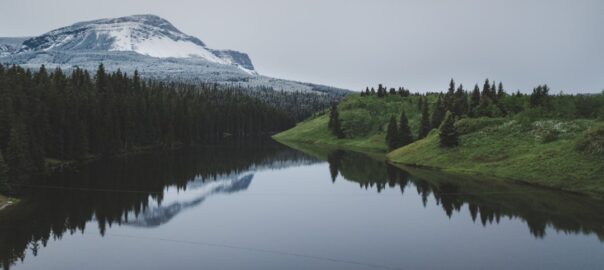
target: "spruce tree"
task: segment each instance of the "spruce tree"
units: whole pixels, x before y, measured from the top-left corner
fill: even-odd
[[[453,79],[451,79],[447,93],[445,94],[444,103],[445,110],[454,110],[455,96],[455,83]]]
[[[492,85],[490,89],[491,90],[490,92],[490,96],[492,100],[496,101],[497,97],[497,90],[495,80],[494,82],[493,80]]]
[[[405,114],[404,109],[401,113],[399,124],[399,132],[398,136],[400,139],[400,145],[399,147],[405,146],[413,142],[413,137],[408,123],[408,119]]]
[[[469,112],[470,116],[474,117],[477,116],[476,113],[477,107],[479,106],[480,102],[480,90],[478,85],[476,84],[472,93],[470,100],[470,105]]]
[[[427,97],[423,102],[422,109],[421,120],[418,134],[419,134],[418,138],[425,138],[428,134],[430,132],[431,128],[430,118],[428,110],[429,110],[427,101]]]
[[[9,191],[8,168],[8,167],[4,160],[4,159],[2,154],[0,150],[0,194],[7,194]]]
[[[459,145],[458,135],[457,131],[454,125],[455,121],[455,116],[449,111],[447,111],[445,118],[439,129],[440,143],[441,147],[453,147]]]
[[[447,110],[446,109],[443,102],[442,101],[441,95],[439,95],[434,109],[432,114],[431,121],[431,127],[434,128],[438,128],[444,119]]]
[[[453,111],[457,116],[461,116],[467,114],[469,105],[468,104],[466,93],[463,88],[463,84],[460,84],[455,94],[454,98]]]
[[[386,143],[388,147],[389,150],[393,150],[398,148],[399,146],[400,148],[400,141],[398,129],[396,121],[394,116],[391,116],[390,120],[387,127],[386,139]]]
[[[338,111],[337,110],[337,105],[333,103],[331,110],[328,125],[328,127],[335,136],[340,139],[345,137],[344,133],[342,129]]]
[[[502,82],[500,82],[498,86],[498,90],[497,95],[498,99],[500,99],[504,97],[505,95],[505,93]]]
[[[488,97],[490,97],[490,83],[488,78],[487,78],[484,83],[481,95],[481,98]]]
[[[378,92],[377,93],[378,97],[384,97],[385,95],[385,90],[382,85],[383,84],[379,84],[378,88]]]

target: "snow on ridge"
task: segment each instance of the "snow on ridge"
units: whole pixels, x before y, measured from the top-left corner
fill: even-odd
[[[166,38],[161,37],[155,38],[156,37],[140,41],[132,46],[132,50],[141,54],[159,58],[167,58],[171,57],[176,58],[200,57],[211,62],[223,64],[229,64],[224,60],[219,58],[205,48],[191,42],[182,40],[176,41]]]

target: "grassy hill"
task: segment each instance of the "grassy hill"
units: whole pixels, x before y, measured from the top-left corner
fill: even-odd
[[[593,120],[582,120],[564,121],[550,120],[538,121],[525,125],[511,119],[465,119],[457,122],[456,126],[461,133],[459,147],[451,148],[440,148],[438,133],[434,130],[427,138],[391,152],[386,156],[393,163],[437,168],[445,171],[468,174],[491,176],[574,192],[604,194],[604,155],[580,149],[581,142],[593,139],[587,138],[596,130],[604,130],[604,125]]]
[[[284,141],[309,143],[323,145],[336,145],[345,148],[369,151],[375,151],[386,152],[385,135],[386,126],[391,116],[399,117],[400,113],[404,109],[409,119],[410,128],[417,133],[420,119],[420,112],[418,106],[420,96],[402,97],[398,95],[393,95],[382,98],[373,96],[369,97],[362,97],[355,95],[350,95],[338,105],[338,109],[343,128],[346,135],[346,139],[338,139],[327,129],[328,119],[328,113],[323,113],[306,120],[298,124],[293,128],[278,134],[273,137],[277,140]]]

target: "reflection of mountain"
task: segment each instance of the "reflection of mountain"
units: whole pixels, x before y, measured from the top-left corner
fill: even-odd
[[[90,221],[95,221],[102,235],[112,225],[130,224],[136,226],[150,226],[164,224],[177,214],[200,203],[212,194],[225,194],[245,189],[249,186],[254,172],[266,169],[276,169],[320,162],[320,160],[265,139],[251,139],[243,141],[235,141],[209,147],[175,152],[162,152],[119,159],[98,161],[81,167],[76,171],[67,171],[36,182],[37,188],[25,188],[21,191],[22,201],[19,205],[0,212],[0,267],[8,270],[12,263],[23,258],[27,249],[32,248],[34,256],[39,247],[45,246],[49,239],[60,239],[65,233],[72,234],[85,230]],[[189,194],[199,194],[194,199],[169,202],[163,198],[167,189],[175,189]],[[159,208],[151,208],[158,203],[165,206]],[[211,186],[209,193],[202,190]]]
[[[216,194],[225,193],[227,194],[245,190],[250,186],[254,174],[249,174],[240,178],[211,182],[202,182],[202,186],[198,187],[201,191],[193,200],[173,202],[167,205],[160,205],[156,207],[150,207],[146,209],[133,220],[128,220],[122,224],[139,227],[157,227],[170,221],[175,216],[185,209],[194,207],[199,205],[209,197]]]
[[[298,144],[295,148],[328,161],[330,173],[334,181],[339,174],[346,180],[359,183],[361,188],[375,188],[379,192],[387,188],[398,188],[403,194],[410,187],[414,187],[425,205],[431,196],[442,208],[448,217],[467,208],[472,219],[481,223],[485,226],[498,222],[503,218],[518,218],[525,221],[532,235],[538,238],[545,237],[546,228],[551,227],[559,231],[577,234],[595,234],[604,242],[604,201],[567,193],[500,181],[494,179],[486,180],[479,178],[447,174],[430,170],[415,168],[400,169],[388,164],[383,160],[372,158],[357,152],[337,150],[327,151],[311,146],[305,147]]]

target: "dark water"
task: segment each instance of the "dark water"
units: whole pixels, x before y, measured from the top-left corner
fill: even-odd
[[[19,205],[0,212],[0,261],[5,269],[604,269],[604,202],[579,196],[521,185],[456,177],[418,169],[397,169],[380,160],[356,153],[301,146],[303,152],[271,142],[253,141],[180,152],[158,153],[93,163],[74,172],[66,172],[22,187],[23,202]]]

